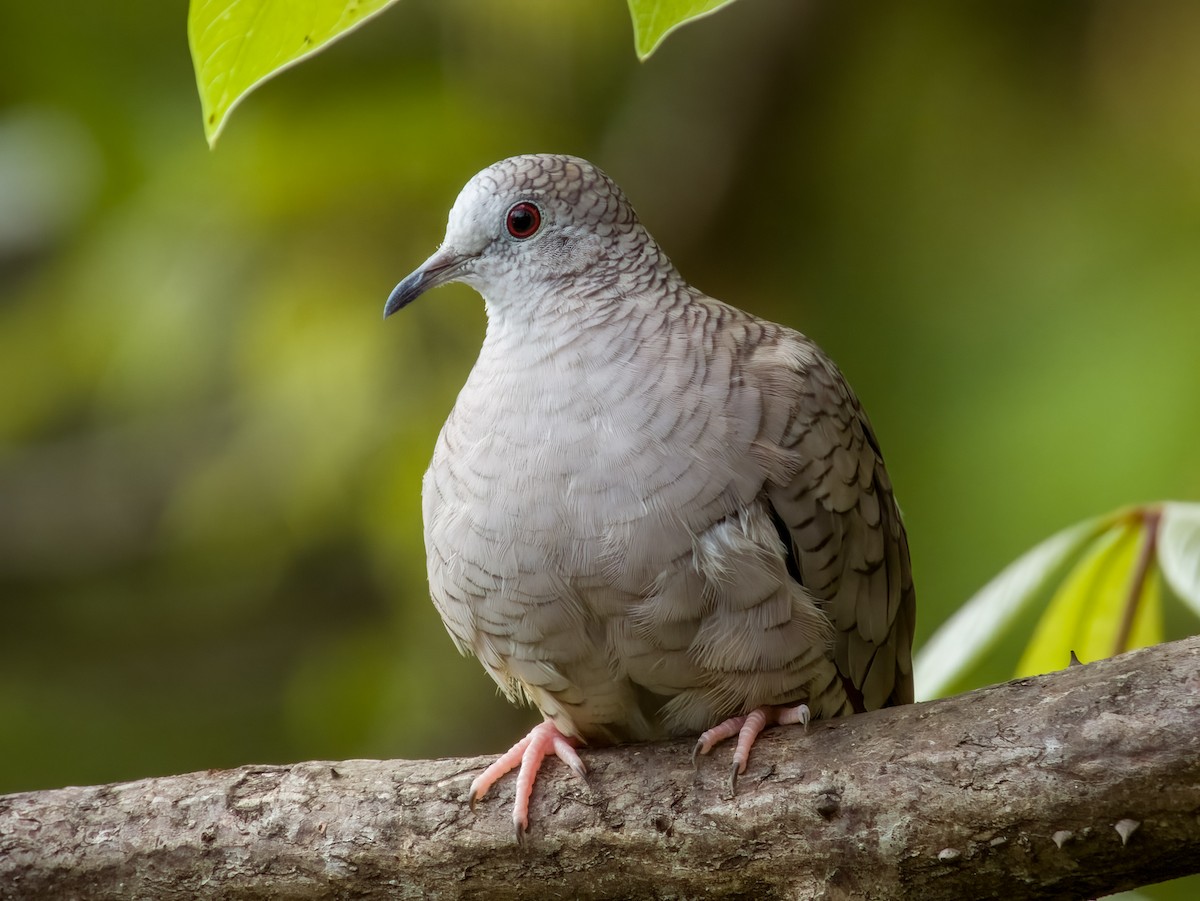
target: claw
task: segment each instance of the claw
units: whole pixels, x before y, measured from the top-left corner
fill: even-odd
[[[696,754],[707,755],[715,745],[738,733],[747,718],[742,716],[731,718],[706,731],[700,735],[693,751],[693,764]]]

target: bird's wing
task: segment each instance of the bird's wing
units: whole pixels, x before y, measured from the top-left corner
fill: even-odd
[[[874,432],[854,393],[831,360],[804,335],[781,328],[774,341],[762,341],[750,354],[747,364],[760,385],[763,406],[762,441],[785,460],[764,488],[789,555],[789,570],[820,603],[836,629],[834,658],[853,708],[864,710],[913,701],[911,648],[915,617],[915,598],[907,538]]]

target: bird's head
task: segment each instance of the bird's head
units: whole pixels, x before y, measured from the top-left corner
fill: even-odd
[[[598,275],[611,265],[616,273],[644,259],[648,249],[665,262],[618,185],[597,167],[583,159],[561,155],[538,154],[508,158],[479,172],[464,187],[450,211],[445,237],[437,251],[394,289],[385,306],[385,317],[394,313],[431,288],[456,280],[472,286],[491,303],[503,303],[507,297],[542,296],[575,281],[579,274],[590,269]]]

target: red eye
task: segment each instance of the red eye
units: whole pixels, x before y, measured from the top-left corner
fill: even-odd
[[[530,237],[539,229],[541,222],[541,214],[537,206],[527,201],[522,201],[509,208],[506,219],[506,227],[511,236],[518,239],[525,239]]]

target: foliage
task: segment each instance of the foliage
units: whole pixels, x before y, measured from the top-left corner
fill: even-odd
[[[266,0],[191,0],[188,16],[188,37],[201,99],[205,132],[211,146],[216,142],[231,110],[248,94],[265,81],[350,32],[391,5],[397,0],[315,0],[299,5]]]
[[[711,14],[733,0],[627,0],[634,28],[636,52],[641,60],[647,59],[671,32],[690,21]]]
[[[1083,522],[1050,537],[1011,564],[949,618],[925,644],[917,658],[918,694],[927,698],[963,691],[987,681],[1006,660],[992,654],[1011,631],[1029,635],[1030,617],[1038,618],[1012,676],[1036,675],[1064,667],[1074,654],[1085,663],[1164,640],[1162,575],[1166,580],[1170,600],[1200,616],[1200,504],[1171,503],[1128,509]]]
[[[309,0],[303,4],[281,3],[276,0],[191,0],[188,17],[188,36],[201,102],[205,133],[210,145],[214,146],[232,110],[255,88],[364,24],[399,0]],[[733,0],[628,0],[639,59],[647,59],[670,32],[691,20],[710,14]]]

